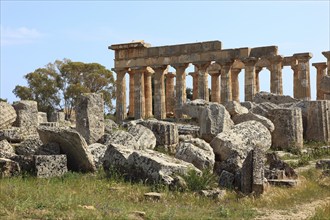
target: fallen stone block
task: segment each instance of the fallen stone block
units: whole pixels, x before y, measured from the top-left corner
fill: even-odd
[[[35,175],[39,178],[48,178],[53,177],[60,176],[64,175],[67,171],[67,159],[66,155],[37,155],[39,156],[34,156],[35,166]]]
[[[0,177],[2,178],[7,177],[11,177],[20,174],[21,171],[20,168],[19,164],[16,162],[6,158],[0,158]]]
[[[234,183],[235,175],[225,170],[223,170],[220,175],[219,182],[219,186],[221,187],[228,188],[232,188],[234,187]]]
[[[37,134],[36,129],[38,125],[38,114],[37,101],[23,100],[22,101],[14,102],[13,106],[16,112],[17,116],[16,120],[13,124],[13,126],[20,127],[21,131],[22,130],[29,135],[35,135]]]
[[[233,117],[236,115],[244,114],[248,113],[248,109],[243,106],[241,106],[239,102],[234,101],[229,101],[231,102],[227,102],[225,105],[226,110],[228,111],[232,118]]]
[[[290,103],[294,103],[299,102],[299,100],[291,97],[292,96],[289,96],[277,94],[265,92],[260,92],[254,95],[253,102],[258,103],[269,102],[279,105],[277,104]]]
[[[0,158],[7,158],[7,159],[15,155],[15,151],[13,147],[9,144],[7,140],[1,140],[0,143]]]
[[[226,190],[222,190],[217,188],[215,189],[207,190],[203,190],[199,191],[199,195],[204,196],[202,197],[210,198],[214,199],[219,200],[224,198],[226,194]]]
[[[96,167],[97,168],[101,167],[103,163],[103,160],[105,152],[107,148],[107,146],[99,143],[95,143],[87,146],[87,150],[90,152],[93,157],[94,163]]]
[[[25,139],[25,135],[23,131],[20,128],[16,127],[10,127],[12,128],[0,130],[0,140],[6,140],[13,143],[17,143],[23,141]]]
[[[257,121],[261,123],[271,132],[273,132],[275,128],[275,127],[272,121],[267,118],[263,116],[259,115],[249,112],[247,113],[235,115],[232,119],[235,124],[235,125],[246,121],[250,121],[252,120]]]
[[[156,145],[156,138],[154,134],[151,130],[144,126],[140,125],[136,125],[129,127],[128,132],[130,134],[134,137],[139,146],[139,149],[154,149]]]
[[[140,147],[135,138],[129,133],[125,131],[121,130],[117,130],[115,131],[114,131],[110,134],[106,134],[101,138],[99,142],[102,144],[106,145],[113,144],[117,144],[122,145],[129,148],[136,149],[140,149]]]
[[[0,101],[0,113],[1,111],[0,118],[0,130],[5,129],[11,127],[11,126],[15,121],[17,116],[16,113],[15,109],[8,103],[6,102]]]
[[[297,180],[285,179],[269,179],[267,180],[270,185],[278,186],[291,187],[296,187],[298,185],[298,181]]]
[[[39,125],[41,123],[47,123],[48,121],[47,117],[47,113],[45,112],[38,112],[38,121]]]
[[[16,154],[21,155],[33,155],[37,153],[42,144],[42,143],[39,137],[37,136],[31,136],[26,139],[17,146],[16,145],[15,150]]]

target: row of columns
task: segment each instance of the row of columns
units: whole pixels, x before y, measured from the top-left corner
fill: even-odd
[[[325,76],[327,75],[330,76],[330,51],[326,51],[321,53],[327,58],[327,62],[314,63],[311,65],[315,67],[317,71],[317,75],[316,84],[317,92],[316,96],[317,100],[321,100],[324,99],[324,92],[320,89],[321,79]]]

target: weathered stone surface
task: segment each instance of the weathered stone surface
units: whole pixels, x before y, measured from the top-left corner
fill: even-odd
[[[267,119],[271,110],[279,108],[279,106],[270,102],[265,102],[257,104],[253,107],[253,108],[249,110],[251,112],[255,114],[256,114],[266,117]]]
[[[38,112],[38,124],[43,123],[44,123],[48,122],[47,115],[47,113],[45,112]]]
[[[271,135],[268,129],[259,122],[255,121],[248,121],[235,125],[232,130],[225,131],[219,134],[214,138],[210,144],[213,149],[215,153],[223,164],[223,169],[228,171],[234,173],[241,168],[244,161],[250,151],[255,148],[260,148],[264,152],[270,148],[271,144]]]
[[[311,101],[309,104],[307,116],[307,122],[306,139],[308,140],[324,142],[330,142],[330,100],[321,100],[317,101]]]
[[[196,167],[201,170],[207,169],[212,170],[214,165],[215,160],[215,156],[213,152],[213,150],[209,144],[203,140],[198,138],[193,138],[190,136],[179,136],[180,142],[177,148],[176,152],[175,157],[181,160],[191,163]]]
[[[208,190],[203,190],[199,191],[199,195],[203,196],[204,197],[215,199],[219,200],[225,197],[226,193],[226,190],[222,190],[218,188],[214,189]]]
[[[225,170],[223,170],[220,175],[219,181],[219,185],[220,187],[229,188],[233,188],[234,181],[235,175]]]
[[[7,128],[9,128],[15,121],[17,116],[16,113],[15,109],[9,104],[6,102],[4,102],[0,101],[0,130]]]
[[[37,103],[38,102],[34,101],[22,100],[24,101],[19,101],[14,103],[13,106],[16,112],[17,116],[16,120],[13,125],[20,128],[25,133],[30,135],[34,135],[37,134],[36,129],[38,125],[38,112]]]
[[[248,113],[248,109],[243,106],[241,106],[239,102],[234,101],[230,101],[225,104],[226,111],[227,110],[231,116],[232,117],[236,116],[236,115]]]
[[[103,95],[94,93],[86,93],[79,96],[78,103],[76,109],[76,129],[85,139],[88,144],[96,143],[104,134],[104,108]]]
[[[232,118],[232,119],[235,124],[235,125],[246,121],[257,121],[261,123],[271,132],[273,132],[275,128],[273,122],[267,118],[263,116],[259,115],[250,112],[242,114],[236,115]]]
[[[61,125],[57,122],[43,122],[39,123],[39,126],[43,126],[54,127],[58,127]]]
[[[95,143],[87,146],[87,150],[91,153],[93,157],[94,163],[96,167],[97,168],[101,167],[103,163],[103,159],[105,152],[107,148],[107,146],[99,143]]]
[[[140,180],[150,182],[161,182],[165,184],[170,185],[174,180],[174,176],[178,174],[186,174],[190,169],[194,169],[198,172],[201,172],[191,164],[158,152],[150,150],[134,150],[121,145],[114,144],[110,144],[106,152],[105,153],[103,166],[105,170],[114,169],[118,170],[127,174],[127,177],[133,180]]]
[[[265,175],[267,179],[288,179],[286,178],[293,179],[297,179],[298,177],[297,173],[295,172],[293,168],[289,166],[289,164],[280,159],[276,152],[272,153],[268,153],[266,154],[267,162],[269,165],[269,170],[272,172],[268,172],[268,175]],[[284,173],[279,172],[277,171],[283,171]]]
[[[24,133],[20,128],[16,127],[10,127],[12,128],[0,130],[0,140],[6,140],[10,142],[14,142],[15,143],[23,141],[25,136]]]
[[[234,124],[230,117],[229,113],[227,111],[223,105],[216,103],[211,103],[205,108],[204,108],[201,114],[199,122],[200,126],[200,136],[205,140],[208,142],[212,141],[213,138],[218,134],[227,130],[230,130]]]
[[[54,122],[63,123],[65,120],[65,113],[63,112],[54,112],[50,115],[50,119],[49,122]]]
[[[178,135],[178,129],[176,125],[176,124],[168,122],[153,120],[146,120],[139,123],[146,127],[150,129],[154,134],[156,138],[156,146],[160,147],[164,147],[164,149],[170,151],[170,152],[174,152],[179,140]]]
[[[109,119],[105,119],[104,122],[104,133],[108,133],[109,134],[111,133],[113,129],[117,129],[119,128],[118,126],[113,120]]]
[[[277,109],[270,110],[269,117],[274,124],[276,129],[272,133],[272,147],[275,149],[282,149],[289,150],[293,148],[297,149],[301,149],[303,146],[303,127],[301,110],[297,108],[281,108]]]
[[[194,99],[196,100],[186,102],[183,106],[182,108],[183,114],[185,114],[193,118],[199,119],[204,108],[209,105],[209,102],[202,99]]]
[[[330,169],[330,159],[320,159],[322,160],[318,160],[316,163],[316,168],[319,169]]]
[[[270,179],[268,180],[267,180],[269,184],[276,186],[281,186],[292,187],[296,187],[298,185],[298,181],[296,180],[286,179],[280,180],[282,179]]]
[[[330,93],[330,76],[326,75],[327,76],[323,76],[321,80],[320,87],[321,90],[326,93]]]
[[[15,155],[15,151],[13,147],[9,144],[7,140],[1,140],[0,143],[0,158],[9,158]]]
[[[291,97],[292,96],[289,96],[277,94],[265,92],[260,92],[256,94],[253,99],[253,102],[258,103],[270,102],[275,104],[292,103],[299,102],[299,100]]]
[[[60,153],[60,147],[58,143],[57,143],[49,142],[51,143],[43,144],[41,145],[36,153],[36,155],[59,155]]]
[[[248,110],[252,109],[255,105],[254,103],[249,101],[244,101],[246,102],[240,102],[241,106],[242,106],[248,109]]]
[[[27,156],[23,155],[16,155],[10,158],[10,159],[18,163],[21,170],[22,171],[33,174],[35,170],[35,168],[34,159],[32,155]]]
[[[37,153],[39,149],[42,144],[42,143],[39,137],[37,136],[31,136],[26,139],[17,146],[16,145],[15,150],[16,154],[21,155],[33,155]]]
[[[189,124],[178,124],[177,122],[178,131],[179,135],[190,135],[194,137],[198,137],[199,135],[200,126],[193,125]]]
[[[69,129],[61,128],[54,128],[38,126],[38,131],[41,141],[45,144],[52,142],[54,143],[58,143],[60,147],[62,153],[67,154],[68,169],[70,170],[86,172],[91,171],[95,171],[95,167],[92,155],[87,151],[87,143],[83,138],[77,131]]]
[[[1,178],[14,176],[19,174],[21,170],[20,171],[20,167],[18,163],[9,159],[3,158],[0,157],[0,176]]]
[[[142,125],[134,125],[136,126],[132,126],[128,129],[128,133],[130,133],[135,139],[139,146],[139,149],[154,149],[156,145],[156,138],[153,132],[148,128]]]
[[[134,137],[129,133],[125,131],[121,130],[117,130],[109,134],[105,134],[101,139],[101,143],[105,145],[113,144],[117,144],[122,145],[129,148],[134,149],[138,149],[140,148],[139,145]]]
[[[66,155],[37,155],[39,156],[34,156],[35,166],[35,175],[39,178],[48,178],[52,177],[61,176],[67,172],[67,159]]]
[[[157,192],[147,192],[149,193],[145,193],[144,196],[146,199],[155,200],[160,200],[162,198],[162,194]]]

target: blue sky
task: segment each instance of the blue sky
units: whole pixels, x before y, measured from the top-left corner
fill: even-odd
[[[27,85],[23,75],[58,59],[68,58],[75,61],[100,63],[109,69],[113,67],[114,52],[107,49],[108,45],[129,42],[142,39],[154,46],[198,42],[203,41],[218,40],[222,41],[223,48],[255,47],[271,45],[278,45],[280,55],[289,56],[295,53],[306,52],[314,53],[310,62],[323,62],[327,60],[320,52],[330,50],[330,0],[318,1],[5,1],[1,0],[1,83],[0,98],[7,98],[10,102],[18,100],[12,92],[16,85]],[[283,80],[284,94],[292,96],[293,82],[292,70],[286,66],[283,70]],[[266,69],[260,72],[261,90],[269,91],[269,73]],[[315,68],[311,66],[312,99],[315,99],[315,84],[316,72]],[[244,97],[244,71],[240,76],[240,88],[241,101]],[[191,76],[187,76],[187,86],[192,87]]]

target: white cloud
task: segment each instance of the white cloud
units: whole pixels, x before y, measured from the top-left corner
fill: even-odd
[[[43,34],[37,30],[32,28],[23,27],[15,28],[5,27],[1,26],[1,46],[14,45],[24,44],[28,44],[32,43],[41,38]]]

